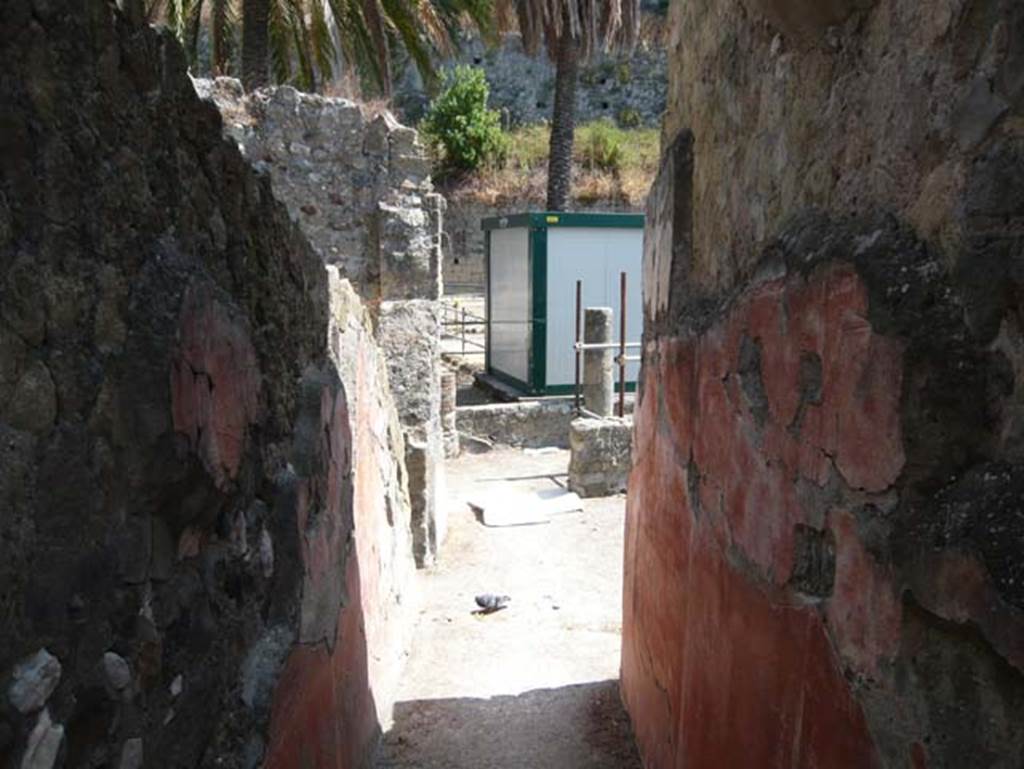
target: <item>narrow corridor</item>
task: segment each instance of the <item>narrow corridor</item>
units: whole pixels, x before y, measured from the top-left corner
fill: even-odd
[[[569,452],[534,453],[506,450],[480,455],[466,455],[448,464],[450,530],[441,565],[420,577],[422,607],[413,646],[396,700],[393,723],[385,735],[378,763],[379,769],[629,769],[640,765],[618,691],[620,647],[624,496],[584,501],[583,512],[557,514],[547,523],[510,527],[484,527],[465,502],[497,494],[502,500],[555,493],[563,482]],[[474,614],[474,596],[485,592],[510,595],[509,608],[486,616]]]

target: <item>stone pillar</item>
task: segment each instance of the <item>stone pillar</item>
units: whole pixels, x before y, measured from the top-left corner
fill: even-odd
[[[460,451],[459,438],[456,423],[456,413],[458,378],[457,373],[453,371],[444,371],[441,376],[441,423],[445,458],[457,457]]]
[[[632,417],[599,419],[589,418],[574,419],[570,426],[569,439],[571,454],[568,475],[568,488],[582,497],[595,497],[608,496],[625,491],[631,467],[631,451]]]
[[[445,529],[436,525],[435,518],[439,511],[443,514],[440,487],[435,483],[438,466],[443,464],[444,453],[441,427],[440,356],[440,303],[431,300],[422,299],[380,302],[378,319],[378,339],[386,357],[390,386],[406,440],[406,455],[408,474],[408,487],[411,505],[414,553],[419,567],[432,565],[440,544],[437,536]]]
[[[440,255],[434,230],[439,225],[444,203],[432,195],[422,195],[416,190],[407,190],[380,201],[373,225],[372,247],[375,251],[381,300],[378,309],[378,339],[387,356],[389,381],[405,436],[414,556],[419,567],[433,565],[446,531],[443,494],[444,452],[441,419],[441,354]],[[392,165],[395,161],[395,137],[406,143],[409,137],[397,129],[392,135]],[[419,162],[414,154],[405,159],[417,169]]]
[[[611,348],[595,350],[586,350],[583,355],[582,392],[587,410],[598,416],[605,417],[613,415],[614,395],[614,375],[613,370],[614,352]],[[584,333],[584,343],[608,343],[612,341],[612,324],[613,312],[610,307],[585,308]]]

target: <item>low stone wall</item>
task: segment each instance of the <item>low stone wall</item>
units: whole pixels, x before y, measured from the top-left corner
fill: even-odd
[[[571,452],[568,476],[568,488],[582,497],[593,497],[608,496],[626,491],[628,478],[631,467],[631,442],[633,423],[630,417],[622,418],[611,417],[602,419],[588,418],[575,419],[570,423],[569,446]]]
[[[458,407],[456,414],[457,429],[461,436],[480,438],[497,445],[534,448],[550,446],[569,448],[569,426],[574,416],[573,404],[563,401],[553,402],[531,401],[527,402]]]

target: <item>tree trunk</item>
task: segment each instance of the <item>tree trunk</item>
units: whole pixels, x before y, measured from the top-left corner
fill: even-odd
[[[566,28],[557,45],[555,91],[549,151],[547,209],[551,211],[564,211],[567,207],[571,190],[572,175],[577,76],[579,56],[579,45]]]
[[[243,0],[242,81],[247,92],[266,85],[268,81],[268,44],[269,36],[268,25],[271,0]]]
[[[212,73],[215,77],[227,74],[228,51],[227,46],[227,0],[213,0],[212,9]]]

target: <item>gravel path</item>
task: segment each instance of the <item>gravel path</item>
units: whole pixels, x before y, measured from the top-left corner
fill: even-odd
[[[450,531],[440,566],[421,576],[422,609],[412,651],[377,765],[382,769],[640,769],[628,722],[618,695],[624,497],[585,501],[585,512],[558,515],[548,524],[493,529],[480,524],[463,500],[486,490],[504,495],[554,491],[563,483],[569,452],[536,454],[507,450],[460,458],[448,465]],[[473,614],[474,595],[487,592],[511,595],[510,608],[485,617]]]

